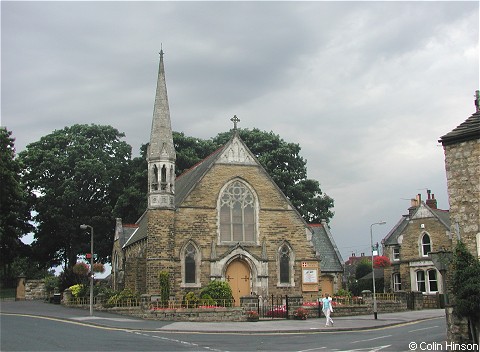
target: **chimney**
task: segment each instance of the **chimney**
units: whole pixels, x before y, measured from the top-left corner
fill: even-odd
[[[421,195],[419,194],[418,193],[415,199],[413,197],[411,200],[411,204],[410,208],[408,208],[409,213],[409,217],[411,218],[415,212],[418,207],[420,206],[421,202]]]
[[[432,209],[437,209],[437,201],[434,197],[434,194],[431,194],[431,190],[427,190],[428,200],[427,198],[426,205],[428,206]]]

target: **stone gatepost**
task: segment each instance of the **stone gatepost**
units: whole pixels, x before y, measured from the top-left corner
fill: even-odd
[[[15,300],[17,301],[26,299],[26,276],[22,274],[18,277],[16,292],[16,296]]]
[[[303,303],[303,296],[288,296],[288,319],[290,319],[293,317],[294,313],[298,308],[302,307]]]

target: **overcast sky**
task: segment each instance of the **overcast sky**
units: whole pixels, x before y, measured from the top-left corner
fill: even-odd
[[[336,201],[330,229],[345,261],[352,252],[370,254],[370,225],[383,219],[388,225],[374,227],[374,242],[380,241],[407,211],[411,198],[420,192],[426,199],[426,188],[431,189],[441,209],[449,209],[443,149],[437,140],[468,118],[475,111],[473,94],[479,87],[479,2],[469,2],[9,2],[1,1],[1,124],[14,133],[17,152],[55,130],[80,123],[110,125],[125,133],[136,157],[139,153],[139,146],[149,140],[160,48],[163,43],[172,128],[189,136],[207,139],[232,128],[231,118],[235,113],[241,120],[239,127],[272,131],[287,141],[299,143],[308,168],[308,178],[319,180],[322,190]]]

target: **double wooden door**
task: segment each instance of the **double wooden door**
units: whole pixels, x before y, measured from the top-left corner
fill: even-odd
[[[242,260],[235,260],[227,266],[226,275],[226,280],[230,285],[235,302],[235,306],[240,306],[240,297],[245,296],[250,294],[250,268],[246,262]]]

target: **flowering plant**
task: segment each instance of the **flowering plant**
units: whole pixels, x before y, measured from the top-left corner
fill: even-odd
[[[294,312],[294,318],[300,320],[306,320],[308,316],[308,314],[307,310],[301,307]]]
[[[88,274],[89,270],[89,266],[85,263],[81,262],[77,262],[73,267],[73,272],[78,275],[85,276]]]
[[[248,321],[258,321],[259,319],[259,315],[257,311],[251,310],[249,311],[247,311],[246,316]]]
[[[384,256],[377,256],[375,257],[374,258],[374,268],[387,267],[388,267],[392,264],[391,263],[388,257]]]
[[[105,271],[105,269],[104,264],[100,263],[94,263],[93,266],[93,272],[102,273],[106,272]]]

